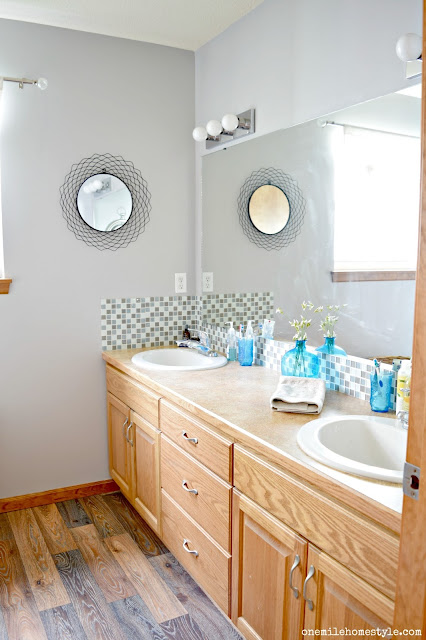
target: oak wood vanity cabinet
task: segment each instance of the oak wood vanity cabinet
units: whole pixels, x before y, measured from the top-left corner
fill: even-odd
[[[237,445],[234,452],[235,485],[242,490],[234,490],[233,537],[232,620],[248,640],[264,640],[291,639],[301,637],[303,629],[313,630],[333,628],[342,629],[386,629],[392,625],[394,604],[390,596],[394,595],[397,557],[397,538],[368,521],[357,516],[318,492],[312,492],[298,480],[269,464],[250,452]],[[333,557],[313,544],[312,540],[322,543],[322,547],[333,553]],[[306,535],[302,536],[284,523],[290,523]],[[363,575],[368,581],[355,574],[353,570]]]
[[[107,366],[107,405],[109,448],[109,464],[111,476],[117,483],[124,494],[150,526],[157,534],[161,534],[160,517],[161,508],[160,489],[160,431],[158,427],[158,407],[160,396],[112,368]]]
[[[317,630],[331,627],[367,630],[392,626],[399,539],[397,534],[260,455],[253,440],[253,450],[236,442],[229,427],[209,424],[209,416],[198,409],[193,413],[188,402],[182,408],[158,392],[107,364],[109,453],[111,475],[134,506],[186,569],[234,622],[248,640],[291,640],[302,637],[302,629]]]

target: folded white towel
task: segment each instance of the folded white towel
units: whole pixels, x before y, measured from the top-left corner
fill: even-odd
[[[281,376],[278,387],[271,398],[270,403],[273,410],[285,412],[319,414],[322,409],[324,401],[326,388],[325,381],[321,379],[286,376]]]

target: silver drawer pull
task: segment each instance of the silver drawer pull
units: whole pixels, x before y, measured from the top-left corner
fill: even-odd
[[[129,436],[129,432],[132,426],[133,426],[133,422],[131,421],[127,428],[125,437],[128,443],[132,446],[134,445],[133,440],[130,440],[128,436]]]
[[[125,421],[124,421],[122,426],[123,430],[123,436],[126,437],[125,431],[126,427],[126,426],[128,423],[128,418],[126,418]]]
[[[188,442],[190,442],[194,444],[198,444],[198,438],[192,438],[188,437],[187,433],[186,431],[182,431],[182,437]]]
[[[293,578],[293,574],[295,570],[300,563],[300,559],[299,555],[296,555],[292,566],[290,571],[289,582],[290,589],[293,591],[293,594],[296,599],[299,597],[299,592],[298,588],[293,586],[292,582]]]
[[[195,495],[198,495],[198,490],[196,489],[190,489],[189,490],[188,485],[186,480],[183,480],[182,483],[182,488],[189,493],[191,493]]]
[[[313,602],[311,599],[307,598],[306,594],[307,590],[307,585],[310,579],[314,576],[315,570],[314,566],[312,565],[311,565],[308,573],[306,578],[304,582],[303,591],[303,597],[307,603],[308,604],[308,608],[312,611],[314,607]]]
[[[183,542],[183,547],[185,551],[189,553],[195,555],[193,556],[198,557],[199,554],[198,551],[194,550],[190,550],[188,547],[188,542],[190,542],[186,539],[184,539]]]

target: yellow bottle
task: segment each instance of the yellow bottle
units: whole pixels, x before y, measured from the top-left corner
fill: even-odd
[[[396,414],[400,411],[409,411],[410,399],[411,375],[411,360],[403,360],[401,367],[398,372],[397,383],[396,408]]]

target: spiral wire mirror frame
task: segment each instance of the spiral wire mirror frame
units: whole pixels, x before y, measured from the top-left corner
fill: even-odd
[[[124,160],[123,156],[114,156],[110,154],[95,154],[89,158],[86,158],[73,165],[63,184],[60,189],[60,202],[65,220],[69,229],[75,234],[76,238],[100,250],[108,249],[114,251],[120,248],[127,247],[130,242],[134,242],[145,229],[146,225],[149,221],[149,214],[151,210],[151,197],[146,180],[142,176],[141,172],[129,161]],[[125,183],[131,194],[132,200],[132,211],[126,223],[117,229],[109,232],[96,230],[85,222],[81,216],[77,207],[77,198],[80,187],[91,176],[102,173],[114,175]]]
[[[302,193],[296,182],[292,177],[281,170],[272,168],[262,168],[252,173],[241,188],[238,201],[239,220],[245,234],[251,242],[266,250],[279,250],[295,241],[301,230],[304,220],[306,209],[305,201]],[[288,222],[282,230],[275,234],[266,234],[258,230],[252,223],[248,210],[250,199],[254,192],[260,187],[265,185],[273,185],[282,190],[288,199],[290,206],[290,213]]]

